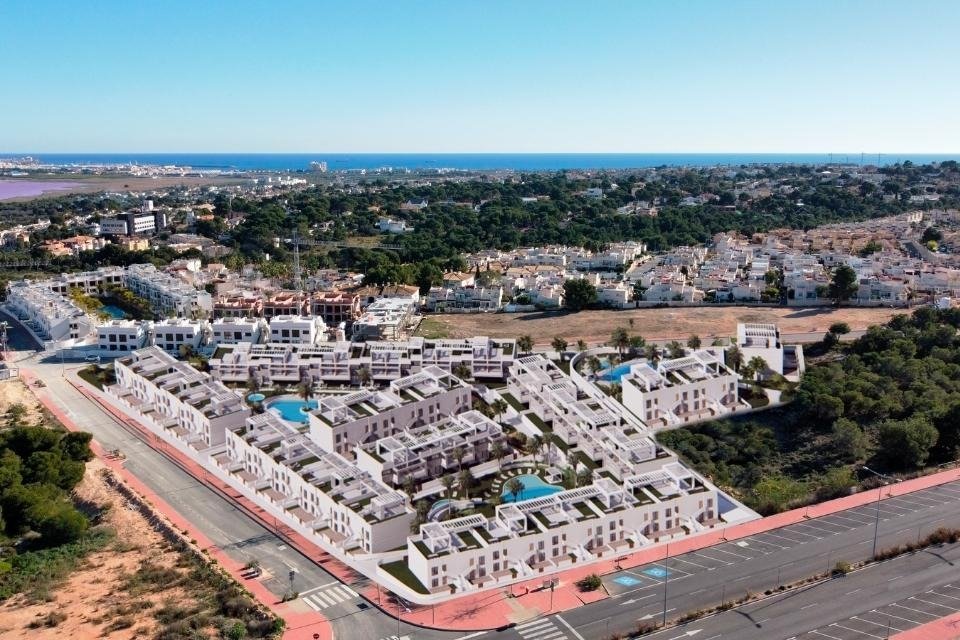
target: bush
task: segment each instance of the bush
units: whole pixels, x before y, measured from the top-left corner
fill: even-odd
[[[852,566],[849,562],[843,561],[838,561],[835,565],[831,573],[832,576],[844,576],[852,571]]]
[[[578,588],[582,591],[594,591],[598,589],[602,586],[602,579],[596,574],[591,574],[583,578],[575,583]]]
[[[35,629],[43,627],[52,628],[57,627],[59,624],[67,619],[67,615],[60,611],[53,611],[40,618],[34,620],[29,623],[29,628]]]

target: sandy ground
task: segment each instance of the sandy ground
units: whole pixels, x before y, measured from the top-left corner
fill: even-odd
[[[571,344],[583,338],[590,345],[607,341],[615,328],[621,326],[648,339],[673,339],[696,334],[703,338],[735,335],[737,322],[771,322],[777,324],[783,333],[823,332],[834,322],[847,322],[853,330],[864,329],[870,325],[883,323],[896,314],[908,311],[885,308],[840,308],[702,307],[585,311],[577,313],[551,312],[429,315],[423,327],[444,332],[450,337],[467,337],[477,335],[496,337],[515,337],[529,334],[536,344],[548,344],[554,336],[562,336]]]
[[[26,387],[21,380],[15,378],[4,381],[0,381],[0,416],[5,415],[12,404],[21,404],[28,410],[23,420],[24,424],[34,424],[41,416],[41,410],[40,405],[36,398]]]
[[[90,554],[63,584],[50,590],[49,600],[32,600],[23,595],[15,596],[0,606],[0,638],[41,640],[69,638],[75,640],[142,638],[155,635],[159,625],[153,615],[158,608],[169,605],[191,608],[191,596],[178,587],[132,593],[127,590],[126,580],[145,562],[158,567],[173,567],[181,555],[168,546],[160,535],[153,530],[139,512],[126,506],[125,499],[101,479],[100,471],[106,467],[96,459],[87,464],[87,472],[76,493],[82,499],[112,506],[105,521],[117,531],[117,540],[103,551]],[[55,626],[46,626],[43,622],[52,611],[66,617]],[[130,623],[126,628],[109,630],[111,625],[119,626],[121,618]]]

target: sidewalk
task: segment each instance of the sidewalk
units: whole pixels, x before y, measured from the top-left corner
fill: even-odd
[[[890,637],[894,640],[956,640],[960,639],[960,612],[906,631],[897,634]]]
[[[253,597],[287,623],[283,637],[287,640],[312,638],[317,633],[321,640],[333,640],[332,630],[326,618],[315,612],[304,613],[295,610],[291,603],[278,602],[277,597],[258,581],[243,579],[242,565],[231,558],[137,478],[124,468],[123,461],[107,455],[98,442],[92,440],[91,448],[103,463],[178,529],[187,532],[186,536],[195,541],[197,547],[206,552],[243,587],[252,593]],[[72,421],[52,399],[44,387],[35,387],[36,376],[31,370],[21,370],[21,376],[24,382],[41,403],[69,430],[76,431],[83,429]],[[86,389],[76,388],[87,398],[104,408]],[[129,424],[124,418],[111,411],[112,415],[120,421]],[[197,477],[192,469],[190,474]]]
[[[469,594],[432,605],[412,605],[408,610],[397,605],[386,591],[332,557],[315,544],[285,528],[279,531],[292,546],[341,580],[386,613],[395,617],[399,614],[403,622],[422,627],[467,632],[482,631],[528,620],[544,614],[562,612],[608,598],[604,591],[580,592],[574,582],[593,573],[602,575],[663,560],[668,554],[672,556],[704,548],[871,503],[877,500],[877,490],[870,490],[819,504],[720,529],[703,532],[620,556],[616,556],[557,573],[547,574],[507,587]],[[277,524],[255,505],[241,496],[228,485],[217,481],[201,467],[171,447],[157,443],[150,431],[100,397],[100,393],[81,383],[70,382],[79,392],[124,423],[142,432],[150,443],[202,482],[234,501],[247,513],[273,531],[277,531]],[[960,469],[952,469],[881,488],[885,498],[898,496],[960,479]],[[548,578],[560,579],[559,585],[553,590],[542,588]]]

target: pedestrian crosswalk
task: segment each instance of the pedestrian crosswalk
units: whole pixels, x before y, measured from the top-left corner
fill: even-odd
[[[565,640],[568,636],[554,625],[553,621],[547,618],[541,618],[537,620],[517,625],[515,629],[524,640]]]
[[[336,583],[318,588],[312,591],[301,594],[301,599],[309,606],[316,611],[320,611],[329,607],[355,599],[360,596],[348,586],[341,583]]]

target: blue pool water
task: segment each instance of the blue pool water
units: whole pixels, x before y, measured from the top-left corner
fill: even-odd
[[[308,422],[306,411],[318,408],[317,400],[311,400],[307,401],[297,398],[281,398],[270,402],[267,406],[268,408],[276,411],[285,420],[292,422],[304,423]]]
[[[120,308],[114,305],[105,305],[101,307],[101,311],[107,314],[113,318],[119,319],[123,319],[126,315],[124,311]]]
[[[627,364],[622,364],[607,370],[600,375],[600,379],[606,381],[619,383],[622,377],[630,372],[631,364],[629,363]]]
[[[441,499],[434,503],[430,508],[427,515],[427,519],[432,521],[451,501],[450,499]]]
[[[513,502],[519,500],[526,500],[543,497],[562,491],[562,487],[548,484],[543,481],[540,477],[530,474],[515,476],[523,484],[524,488],[519,495],[513,494],[507,487],[505,483],[501,493],[502,502]]]
[[[261,402],[265,399],[265,395],[261,393],[252,393],[247,396],[247,400],[254,403]]]

